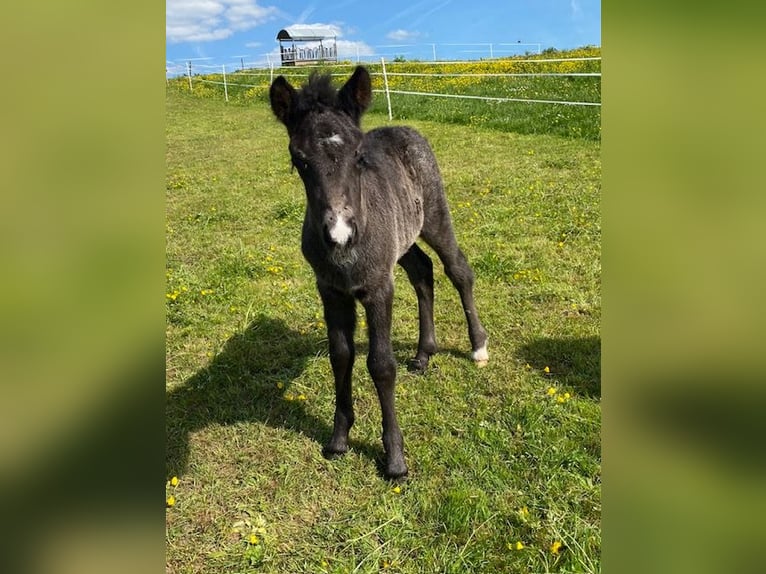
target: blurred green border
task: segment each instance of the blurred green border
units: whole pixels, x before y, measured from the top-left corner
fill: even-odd
[[[164,95],[165,5],[155,2],[112,4],[76,1],[14,4],[4,7],[0,45],[4,55],[2,99],[3,121],[0,155],[3,190],[0,301],[0,365],[0,513],[3,525],[0,540],[0,572],[160,572],[164,565],[164,351]]]
[[[763,237],[766,198],[763,168],[765,122],[762,87],[764,35],[757,30],[763,20],[750,4],[644,3],[609,3],[603,9],[603,254],[604,302],[603,325],[604,565],[607,571],[692,573],[758,571],[756,549],[764,534],[763,522],[756,518],[764,508],[762,443],[766,402],[762,334],[766,242]]]

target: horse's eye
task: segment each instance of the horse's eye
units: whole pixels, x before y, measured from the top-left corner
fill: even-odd
[[[291,153],[291,159],[292,165],[300,171],[305,171],[308,167],[308,163],[304,160],[296,153]]]

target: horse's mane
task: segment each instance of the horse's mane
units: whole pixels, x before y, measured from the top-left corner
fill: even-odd
[[[298,95],[298,105],[300,112],[306,112],[319,109],[326,107],[331,107],[335,105],[337,92],[336,88],[331,84],[331,74],[320,74],[314,70],[310,76],[307,83],[303,85]]]

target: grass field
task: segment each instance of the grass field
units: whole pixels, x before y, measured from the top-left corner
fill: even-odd
[[[584,102],[601,102],[600,76],[549,76],[539,74],[578,74],[601,73],[601,47],[585,47],[565,51],[548,51],[540,55],[453,63],[405,62],[387,62],[386,67],[390,90],[467,96]],[[405,120],[419,119],[526,134],[551,134],[596,140],[600,139],[600,106],[545,104],[422,96],[392,93],[390,97],[394,119]],[[227,96],[232,105],[251,105],[255,102],[267,104],[270,70],[252,69],[227,74],[225,95],[223,73],[193,75],[191,92],[187,76],[181,76],[168,81],[168,89],[193,95],[198,98],[223,100]],[[372,113],[387,113],[381,63],[367,63],[373,82],[373,88],[379,92],[371,107]],[[292,83],[301,84],[316,67],[287,67],[274,69],[274,77],[283,73]],[[349,62],[318,69],[340,77],[348,77],[356,64]]]
[[[476,273],[476,301],[489,335],[490,363],[484,370],[474,367],[460,301],[435,258],[437,338],[441,348],[423,377],[409,373],[404,366],[417,344],[417,302],[402,269],[397,269],[393,332],[398,368],[397,405],[410,472],[409,481],[396,486],[380,478],[375,461],[381,455],[380,412],[374,388],[365,368],[366,335],[362,327],[357,334],[359,353],[354,374],[356,420],[349,454],[336,461],[323,460],[320,450],[331,431],[334,395],[320,302],[311,271],[299,252],[304,192],[298,175],[290,171],[285,130],[263,102],[235,106],[169,89],[167,99],[167,335],[167,571],[173,573],[300,572],[599,572],[601,496],[600,415],[600,143],[587,138],[530,135],[426,121],[408,121],[430,140],[442,169],[458,239]],[[364,129],[386,124],[383,114],[370,114],[363,119]]]

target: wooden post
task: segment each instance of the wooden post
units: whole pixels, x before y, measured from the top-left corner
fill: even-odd
[[[227,102],[229,101],[228,96],[226,77],[225,64],[222,64],[223,76],[223,80],[225,95],[225,101]]]
[[[387,77],[384,57],[381,57],[382,69],[384,80],[384,84],[387,103],[388,109],[388,118],[390,122],[392,119],[392,111],[390,99],[390,95]]]

